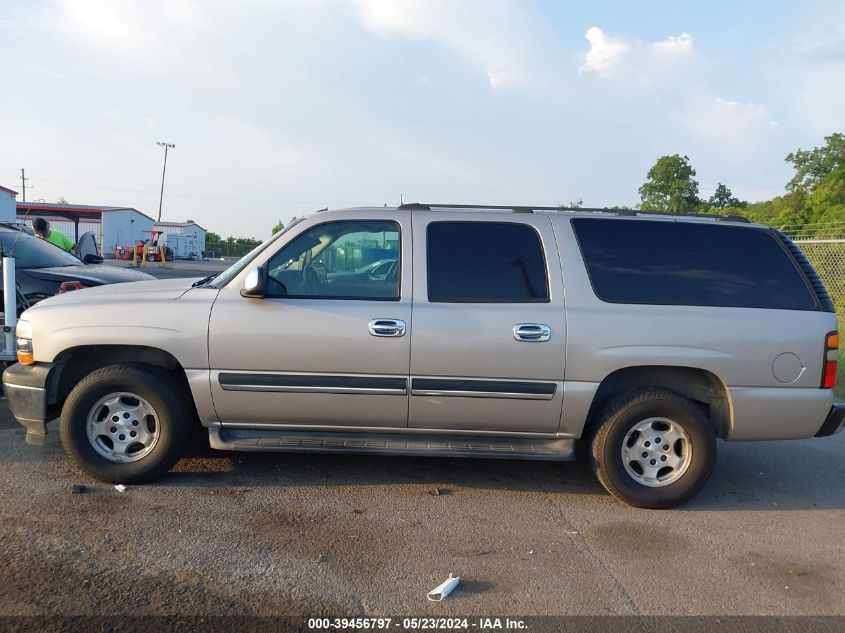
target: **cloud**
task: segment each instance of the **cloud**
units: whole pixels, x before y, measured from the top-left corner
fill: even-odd
[[[610,37],[599,28],[594,26],[586,31],[586,38],[590,44],[590,50],[585,54],[582,71],[595,73],[606,79],[610,79],[622,61],[630,53],[630,46],[626,40],[622,38]]]
[[[581,72],[586,73],[593,73],[605,80],[633,80],[640,83],[652,83],[669,78],[681,63],[692,58],[694,51],[693,37],[689,34],[685,33],[648,44],[624,37],[609,35],[596,25],[587,30],[585,36],[591,48],[582,55]]]
[[[778,127],[777,121],[772,120],[765,106],[749,102],[745,103],[728,100],[720,97],[704,96],[697,96],[690,99],[684,108],[672,113],[672,118],[696,140],[702,143],[749,149],[753,148],[755,143],[771,135]]]
[[[693,53],[693,41],[691,35],[687,33],[683,33],[677,36],[670,36],[664,40],[652,43],[650,47],[652,51],[662,54],[673,55],[685,55]]]
[[[776,56],[777,72],[782,79],[782,84],[788,89],[783,92],[787,99],[793,102],[803,124],[812,130],[813,134],[824,135],[845,128],[845,41],[845,11],[827,16],[825,23],[816,25],[779,49]]]
[[[352,0],[361,21],[368,30],[381,37],[404,37],[432,41],[454,53],[486,76],[490,87],[495,90],[532,82],[545,63],[546,56],[541,49],[547,27],[528,9],[526,4],[515,0],[466,0],[460,3],[449,0]]]

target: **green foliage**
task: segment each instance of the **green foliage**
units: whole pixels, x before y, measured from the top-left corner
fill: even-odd
[[[206,243],[218,243],[223,241],[220,235],[209,230],[206,234]]]
[[[728,187],[722,183],[718,183],[717,187],[713,196],[708,200],[707,205],[710,209],[725,209],[730,207],[735,208],[745,208],[748,204],[736,198]]]
[[[692,213],[697,212],[700,202],[698,195],[698,183],[695,179],[696,172],[692,167],[687,156],[676,155],[662,156],[648,172],[646,181],[639,189],[641,200],[640,209],[648,211],[662,211]]]
[[[845,233],[845,134],[835,133],[825,138],[825,145],[809,150],[797,150],[785,158],[795,167],[795,174],[786,185],[787,193],[765,201],[749,203],[737,199],[726,185],[719,183],[713,196],[707,201],[698,201],[698,183],[694,180],[695,172],[685,155],[662,156],[649,171],[647,179],[640,189],[642,210],[713,213],[728,215],[743,215],[754,222],[769,225],[801,238],[840,237]]]
[[[271,234],[274,235],[280,231],[284,229],[284,225],[282,221],[280,219],[279,221],[271,230]]]
[[[811,193],[832,173],[845,166],[845,136],[841,133],[835,133],[825,138],[825,145],[811,150],[801,150],[788,154],[785,160],[793,165],[795,169],[795,174],[786,187],[789,192],[800,190]]]

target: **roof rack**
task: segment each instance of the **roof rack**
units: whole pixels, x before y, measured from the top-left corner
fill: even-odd
[[[545,211],[581,213],[614,214],[618,216],[656,216],[685,217],[701,219],[711,219],[716,221],[751,223],[748,218],[738,215],[725,215],[654,211],[645,211],[634,209],[595,208],[573,208],[561,206],[500,205],[451,204],[419,203],[401,204],[397,209],[426,211],[434,209],[443,209],[460,210],[464,209],[485,210],[502,210],[517,213],[533,213],[537,211]]]

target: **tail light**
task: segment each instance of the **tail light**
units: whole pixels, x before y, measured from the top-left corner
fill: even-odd
[[[823,372],[821,386],[822,389],[831,389],[835,386],[837,375],[837,370],[839,351],[839,333],[834,331],[827,334],[825,342],[825,350],[823,362],[824,367]]]

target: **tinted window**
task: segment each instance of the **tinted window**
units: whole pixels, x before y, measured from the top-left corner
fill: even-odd
[[[599,298],[607,302],[774,308],[810,310],[816,309],[816,303],[802,275],[782,246],[769,230],[685,222],[630,220],[573,219],[573,224],[594,290]]]
[[[344,221],[321,224],[306,231],[294,239],[270,260],[268,267],[268,296],[282,297],[346,299],[399,300],[400,244],[399,224],[387,221]]]
[[[549,296],[544,255],[539,235],[532,227],[519,224],[475,222],[439,222],[429,224],[427,235],[428,297],[430,302],[496,302],[501,303],[548,302]]]

